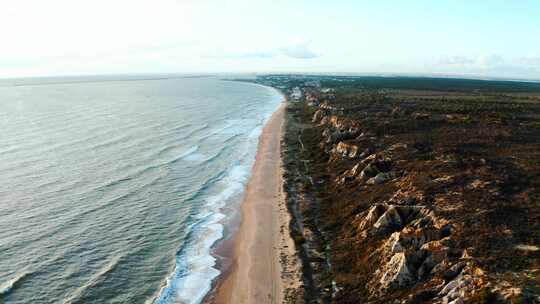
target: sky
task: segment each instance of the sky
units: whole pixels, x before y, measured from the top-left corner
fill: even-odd
[[[318,0],[48,0],[18,0],[0,2],[0,78],[39,76],[163,73],[296,73],[415,74],[460,75],[540,79],[540,1],[464,0],[408,1]]]

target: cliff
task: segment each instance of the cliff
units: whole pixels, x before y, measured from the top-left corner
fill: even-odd
[[[286,170],[284,186],[292,216],[291,228],[299,254],[303,261],[304,285],[302,292],[289,302],[341,303],[536,303],[540,298],[540,103],[536,97],[529,98],[525,95],[406,91],[377,91],[334,87],[332,98],[310,90],[310,102],[289,103],[283,150],[284,166]]]

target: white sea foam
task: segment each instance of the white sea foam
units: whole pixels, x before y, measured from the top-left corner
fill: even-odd
[[[184,152],[177,157],[181,159],[188,157],[188,156],[193,154],[198,151],[199,147],[200,146],[194,146],[188,149]]]
[[[194,241],[192,246],[186,251],[184,256],[180,258],[179,265],[184,265],[184,269],[187,273],[177,280],[175,288],[176,295],[175,300],[181,303],[200,303],[211,287],[212,280],[220,274],[218,270],[214,268],[215,264],[215,258],[210,255],[211,248],[215,242],[223,237],[223,225],[218,223],[225,217],[220,213],[215,213],[205,222],[204,227],[199,228],[198,235]]]
[[[180,156],[177,158],[185,161],[196,162],[200,162],[205,161],[206,157],[203,153],[198,153],[199,149],[199,146],[194,146],[189,149],[180,155]]]
[[[24,278],[27,274],[26,272],[25,272],[17,274],[14,278],[2,283],[0,283],[0,296],[8,294],[14,287],[17,283],[18,282]]]
[[[215,267],[216,260],[211,254],[212,245],[223,237],[223,226],[221,222],[226,216],[219,211],[233,196],[242,192],[249,175],[250,166],[238,162],[229,169],[227,175],[214,186],[222,189],[218,192],[205,198],[205,207],[194,216],[196,221],[191,228],[190,239],[177,257],[175,272],[167,283],[156,303],[162,304],[175,302],[192,304],[199,303],[210,290],[212,282],[220,273]]]
[[[198,153],[199,149],[199,145],[195,145],[185,149],[184,147],[180,152],[178,147],[168,147],[161,150],[156,157],[156,166],[164,166],[176,162],[180,160],[195,161],[202,159],[204,159],[204,155]]]
[[[279,106],[282,98],[276,98],[275,102],[266,114],[258,117],[260,119],[251,119],[229,120],[224,127],[216,128],[198,140],[205,139],[213,135],[246,134],[246,140],[238,147],[237,159],[232,163],[224,177],[217,181],[212,187],[212,191],[206,197],[200,209],[194,217],[194,222],[190,228],[189,239],[177,256],[175,271],[167,281],[159,296],[154,302],[159,304],[176,303],[196,304],[202,301],[211,288],[212,282],[221,273],[215,268],[216,260],[211,254],[212,246],[223,237],[223,228],[222,222],[225,216],[220,210],[232,199],[243,192],[250,176],[252,167],[254,163],[258,141],[264,125]],[[185,160],[198,160],[196,149],[181,159]]]
[[[195,162],[203,162],[207,158],[204,154],[200,153],[192,153],[182,158],[182,160],[186,161]]]

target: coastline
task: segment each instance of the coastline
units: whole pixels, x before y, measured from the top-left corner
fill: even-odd
[[[240,225],[229,245],[230,255],[230,265],[222,274],[216,283],[215,289],[205,302],[214,303],[282,303],[285,297],[286,289],[301,285],[300,267],[296,259],[295,246],[289,232],[290,217],[285,204],[283,191],[281,149],[281,142],[285,117],[286,103],[283,103],[267,122],[260,137],[256,158],[251,177],[248,183],[240,209],[241,217]]]
[[[224,201],[214,211],[219,217],[214,221],[212,226],[219,227],[220,233],[217,240],[208,243],[208,258],[204,260],[212,276],[207,285],[200,284],[181,273],[178,269],[189,269],[191,265],[176,265],[175,269],[153,299],[153,303],[170,303],[174,301],[185,303],[211,303],[217,289],[223,279],[227,277],[233,267],[236,238],[239,229],[242,216],[241,206],[244,199],[248,183],[251,178],[260,146],[263,131],[273,116],[284,105],[285,95],[280,91],[272,87],[246,82],[249,84],[270,90],[274,90],[278,93],[272,107],[263,112],[260,122],[249,133],[249,151],[244,151],[242,155],[236,155],[241,158],[239,163],[234,165],[234,168],[242,167],[241,172],[234,170],[226,170],[235,173],[219,179],[219,183],[224,183],[226,195],[214,201]],[[188,290],[197,296],[184,295],[180,298],[178,293],[184,290]],[[194,266],[199,270],[187,272],[191,274],[204,273],[199,267]],[[208,237],[207,233],[203,231],[201,237]],[[233,191],[227,191],[231,187],[235,187]]]

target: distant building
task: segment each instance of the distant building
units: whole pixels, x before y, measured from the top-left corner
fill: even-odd
[[[295,87],[294,89],[293,87],[292,93],[290,95],[291,98],[295,100],[298,100],[302,98],[302,92],[299,87]]]

